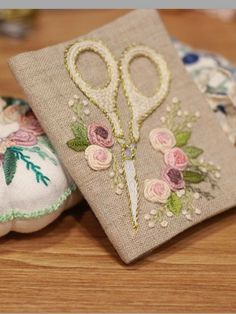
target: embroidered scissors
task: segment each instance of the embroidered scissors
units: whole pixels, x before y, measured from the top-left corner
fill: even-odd
[[[130,202],[130,208],[133,226],[137,229],[138,223],[139,199],[139,192],[137,176],[135,164],[137,145],[140,137],[140,129],[142,124],[147,117],[160,106],[167,96],[171,79],[167,64],[163,57],[153,49],[144,45],[133,45],[124,50],[124,51],[118,63],[111,52],[102,42],[90,39],[86,39],[75,43],[68,47],[65,52],[65,63],[71,78],[76,85],[91,102],[100,109],[102,113],[106,116],[110,123],[117,141],[121,148],[122,162],[125,175],[126,184]],[[129,70],[131,62],[138,57],[146,57],[155,64],[160,78],[160,83],[155,93],[151,96],[146,96],[141,93],[134,84],[131,79]],[[106,65],[109,75],[109,81],[104,87],[96,88],[84,81],[76,63],[80,54],[86,51],[91,51],[96,53],[102,58]],[[117,96],[121,81],[122,83],[131,116],[129,123],[129,133],[128,138],[126,140],[119,115]]]

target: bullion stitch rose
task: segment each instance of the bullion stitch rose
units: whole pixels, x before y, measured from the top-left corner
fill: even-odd
[[[145,180],[144,185],[144,195],[147,200],[153,203],[166,203],[171,193],[170,189],[168,185],[165,181],[156,179],[151,179],[153,180]]]
[[[155,150],[158,150],[164,153],[174,147],[176,143],[176,140],[174,134],[169,130],[165,128],[158,128],[154,129],[150,132],[149,137],[151,144]]]
[[[89,166],[94,170],[98,171],[99,170],[104,170],[109,168],[111,164],[112,160],[112,155],[110,151],[107,148],[101,147],[97,145],[91,145],[87,147],[85,151],[85,157],[87,161]]]
[[[40,136],[40,135],[44,134],[44,132],[40,124],[32,112],[29,113],[21,117],[20,121],[19,121],[21,129],[32,133],[36,136]]]
[[[169,186],[172,191],[175,191],[183,189],[185,186],[185,182],[184,182],[182,173],[177,169],[171,167],[167,167],[163,172],[162,176],[163,180],[165,180]]]
[[[188,162],[188,158],[187,156],[180,148],[176,147],[175,147],[166,152],[164,156],[164,160],[167,165],[176,169],[183,171],[187,166]]]
[[[98,145],[102,147],[112,147],[114,143],[114,139],[113,139],[111,131],[105,126],[100,124],[95,123],[91,123],[88,127],[88,138],[91,144]]]
[[[33,133],[27,132],[23,130],[19,130],[10,136],[9,139],[14,142],[15,142],[15,145],[24,146],[32,146],[36,144],[37,143],[37,139]]]

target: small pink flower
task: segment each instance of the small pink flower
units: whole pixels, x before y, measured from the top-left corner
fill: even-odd
[[[156,179],[151,179],[153,180],[145,180],[144,185],[144,197],[149,201],[153,203],[166,203],[171,193],[170,189],[168,185],[165,181]]]
[[[188,158],[187,156],[180,148],[176,147],[175,147],[166,152],[164,156],[165,163],[169,166],[182,171],[187,167],[188,162]]]
[[[44,134],[44,132],[40,124],[33,113],[31,112],[28,113],[20,118],[20,125],[21,129],[32,133],[36,136],[40,136],[40,135]]]
[[[87,160],[88,164],[92,169],[97,171],[99,170],[103,170],[108,169],[111,165],[112,159],[112,155],[111,153],[107,148],[101,147],[97,145],[91,145],[87,147],[85,151],[85,159]]]
[[[109,147],[113,146],[114,142],[111,131],[105,126],[100,124],[95,123],[91,123],[88,127],[88,138],[91,144],[99,145],[100,146],[105,147]]]
[[[10,136],[9,139],[15,143],[15,145],[22,146],[32,146],[36,144],[37,143],[37,139],[33,133],[27,132],[23,130],[19,130]]]
[[[177,169],[171,167],[167,167],[163,172],[162,177],[166,182],[169,186],[172,191],[176,191],[184,188],[185,186],[185,182],[184,182],[182,173]]]
[[[161,151],[163,153],[164,153],[176,145],[176,140],[174,135],[169,129],[163,128],[156,128],[151,131],[149,135],[150,142],[154,149]]]

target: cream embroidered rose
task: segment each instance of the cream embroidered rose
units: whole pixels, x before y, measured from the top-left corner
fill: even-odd
[[[183,189],[185,186],[185,182],[184,182],[182,173],[177,169],[171,167],[167,167],[163,172],[162,177],[166,182],[169,186],[172,191],[175,191]]]
[[[112,160],[112,155],[110,151],[107,148],[101,147],[97,145],[91,145],[87,147],[85,151],[85,158],[86,158],[89,165],[93,170],[102,170],[107,169],[110,167]]]
[[[176,169],[183,171],[187,166],[188,162],[188,158],[187,156],[180,148],[176,147],[175,147],[166,152],[164,156],[164,160],[167,165]]]
[[[150,142],[154,149],[161,151],[163,153],[164,153],[174,147],[176,143],[176,140],[174,134],[169,130],[165,128],[156,128],[151,131],[149,135]]]
[[[88,138],[91,144],[99,145],[100,146],[105,147],[109,147],[113,146],[114,142],[111,131],[105,126],[100,124],[95,123],[91,123],[88,127]]]
[[[166,203],[171,193],[171,191],[168,185],[165,181],[156,179],[153,179],[149,180],[145,180],[144,185],[144,195],[147,200],[153,203]]]

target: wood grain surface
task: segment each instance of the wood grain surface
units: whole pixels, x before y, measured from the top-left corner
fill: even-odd
[[[75,312],[83,313],[94,312],[105,313],[191,312],[236,312],[236,213],[234,209],[211,219],[183,233],[157,250],[150,256],[130,266],[126,266],[121,262],[89,208],[85,202],[65,213],[56,221],[45,229],[30,235],[11,234],[0,239],[0,312]],[[9,70],[6,62],[8,58],[23,51],[36,49],[70,39],[102,25],[127,12],[119,10],[84,11],[41,11],[36,21],[34,29],[24,41],[0,38],[0,95],[24,96]],[[160,12],[170,34],[197,48],[207,49],[221,53],[236,63],[236,23],[224,23],[216,19],[208,17],[199,12],[170,10]]]

